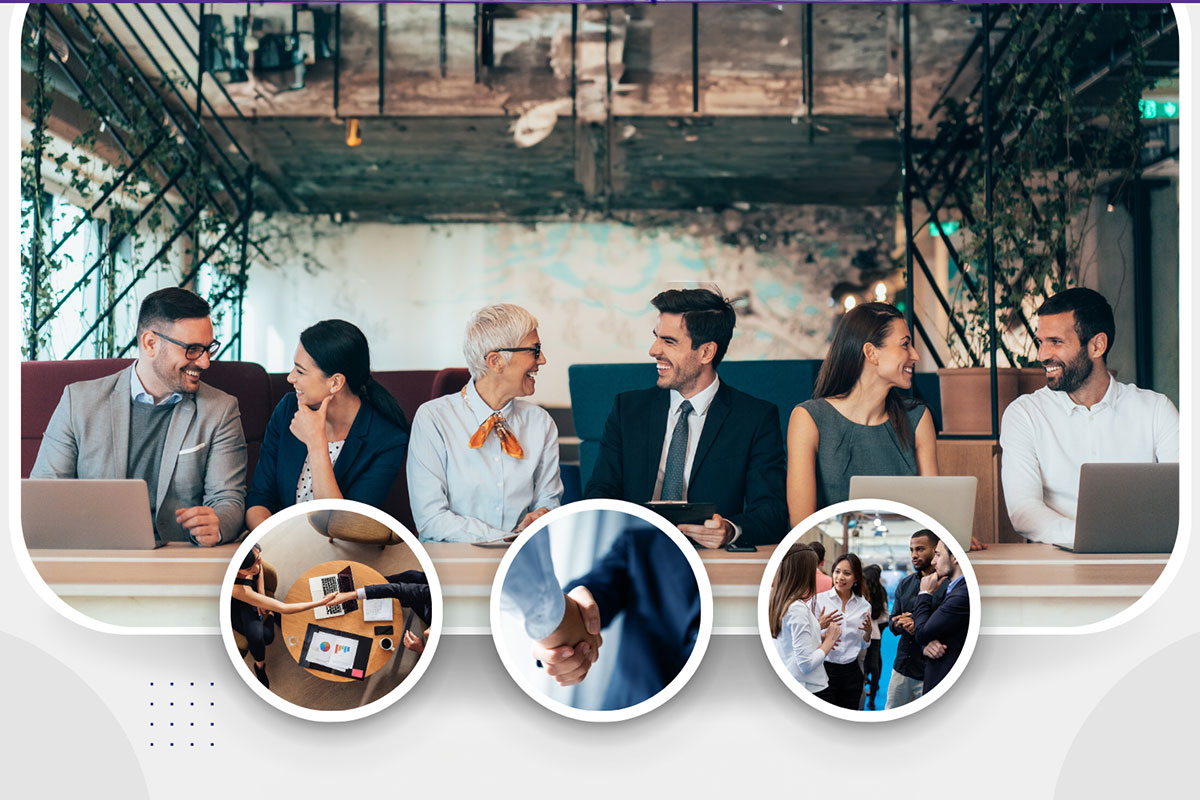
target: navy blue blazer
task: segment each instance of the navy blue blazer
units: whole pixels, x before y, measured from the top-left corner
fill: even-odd
[[[722,381],[707,413],[689,477],[687,495],[690,502],[715,504],[717,512],[742,528],[741,544],[770,544],[780,542],[789,529],[785,490],[786,460],[777,406],[739,391]],[[619,499],[641,504],[651,501],[665,439],[671,392],[655,387],[618,394],[608,419],[593,472],[585,489],[585,497]]]
[[[600,612],[602,626],[607,627],[621,612],[625,615],[614,673],[605,694],[604,708],[609,710],[629,707],[656,695],[676,677],[692,653],[700,627],[700,596],[691,566],[676,544],[655,527],[639,525],[624,532],[615,540],[608,553],[585,575],[571,582],[564,591],[583,585],[592,593]]]
[[[344,498],[380,507],[386,498],[394,481],[404,467],[409,435],[382,416],[364,401],[353,423],[334,467],[335,478]],[[296,394],[290,393],[281,399],[269,420],[245,507],[264,506],[273,513],[295,504],[296,489],[307,454],[307,447],[290,432],[290,424],[298,408]]]
[[[913,635],[921,649],[936,639],[946,646],[946,651],[940,659],[925,659],[924,682],[923,692],[928,693],[949,673],[964,648],[970,617],[969,598],[965,579],[959,581],[937,606],[933,608],[933,597],[929,594],[918,594],[912,610],[914,625]]]

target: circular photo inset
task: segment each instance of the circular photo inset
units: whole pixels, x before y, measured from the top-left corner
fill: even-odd
[[[491,594],[491,627],[497,650],[510,675],[529,696],[547,708],[570,718],[587,721],[615,721],[633,718],[657,708],[677,693],[694,673],[712,636],[712,588],[693,544],[665,520],[640,506],[616,500],[586,500],[550,511],[516,540],[499,566]]]
[[[373,507],[346,500],[320,500],[294,506],[269,518],[239,547],[222,587],[221,629],[226,648],[239,674],[266,702],[294,716],[317,721],[343,721],[366,717],[397,701],[416,683],[432,658],[442,620],[442,596],[433,564],[415,537],[394,519]]]
[[[779,678],[801,699],[831,716],[857,721],[883,721],[907,716],[937,699],[960,676],[974,648],[980,625],[980,595],[977,581],[962,546],[934,519],[904,504],[880,500],[850,500],[817,512],[791,531],[768,560],[759,595],[759,626],[764,648]]]

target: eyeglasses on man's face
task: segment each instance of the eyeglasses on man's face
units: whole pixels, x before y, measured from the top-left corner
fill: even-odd
[[[526,347],[503,348],[499,348],[494,352],[531,352],[535,360],[540,359],[543,347],[540,342],[532,346]]]
[[[215,340],[208,344],[190,343],[183,342],[166,335],[158,331],[150,331],[157,336],[184,349],[185,353],[185,358],[189,360],[195,360],[199,358],[207,351],[210,356],[215,358],[221,347],[221,343]]]

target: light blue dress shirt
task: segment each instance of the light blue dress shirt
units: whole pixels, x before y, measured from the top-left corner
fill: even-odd
[[[182,394],[178,392],[173,393],[159,403],[155,403],[153,396],[148,393],[141,382],[135,367],[130,370],[130,383],[131,401],[148,405],[165,405],[178,403],[182,398]]]
[[[565,611],[565,598],[557,579],[551,554],[549,529],[542,529],[524,544],[510,565],[503,584],[501,595],[501,608],[506,612],[523,617],[526,634],[532,639],[539,640],[551,634],[561,622]]]
[[[519,460],[504,453],[496,433],[490,434],[479,449],[469,448],[469,439],[494,411],[481,399],[472,380],[463,391],[425,402],[414,415],[409,441],[406,471],[413,517],[421,540],[466,542],[498,539],[510,535],[528,512],[541,507],[552,509],[560,505],[563,490],[559,469],[558,430],[547,411],[517,397],[500,410],[508,429],[517,437],[525,456]]]

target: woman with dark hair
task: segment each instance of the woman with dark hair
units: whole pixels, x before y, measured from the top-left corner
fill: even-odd
[[[410,425],[394,397],[371,376],[368,341],[357,327],[342,320],[325,320],[303,331],[287,381],[296,389],[281,400],[270,418],[247,499],[246,523],[251,530],[280,509],[313,499],[346,498],[378,507],[382,504],[404,463]]]
[[[866,590],[864,594],[870,605],[870,617],[872,621],[871,636],[869,646],[860,659],[860,666],[863,670],[868,688],[860,699],[859,707],[865,710],[875,710],[875,705],[882,667],[881,638],[881,627],[887,625],[889,618],[887,603],[887,592],[881,581],[881,567],[876,564],[870,564],[862,568]]]
[[[848,499],[850,478],[854,475],[937,475],[936,434],[930,413],[921,403],[900,393],[911,387],[918,356],[902,313],[891,305],[876,302],[859,305],[847,312],[836,331],[828,354],[820,368],[812,398],[794,408],[788,427],[787,500],[792,526],[820,508]]]
[[[830,688],[820,696],[835,705],[852,710],[858,709],[865,678],[857,660],[860,652],[870,641],[872,623],[870,602],[863,597],[864,581],[861,561],[855,553],[844,553],[834,561],[832,570],[833,588],[814,597],[810,602],[811,611],[823,622],[828,620],[842,624],[836,650],[825,660]]]
[[[820,622],[806,603],[815,594],[815,577],[817,566],[817,554],[806,544],[799,543],[792,546],[782,560],[771,590],[768,610],[770,631],[781,659],[788,672],[808,690],[820,696],[826,691],[829,684],[824,665],[826,658],[836,645],[842,629],[836,622],[829,622],[822,634]]]
[[[231,596],[231,623],[233,630],[244,635],[254,663],[253,668],[255,676],[265,687],[270,688],[265,666],[265,649],[274,641],[274,627],[278,614],[291,614],[330,604],[336,595],[332,592],[319,600],[307,603],[285,603],[277,600],[265,591],[261,547],[254,545],[237,572]]]

